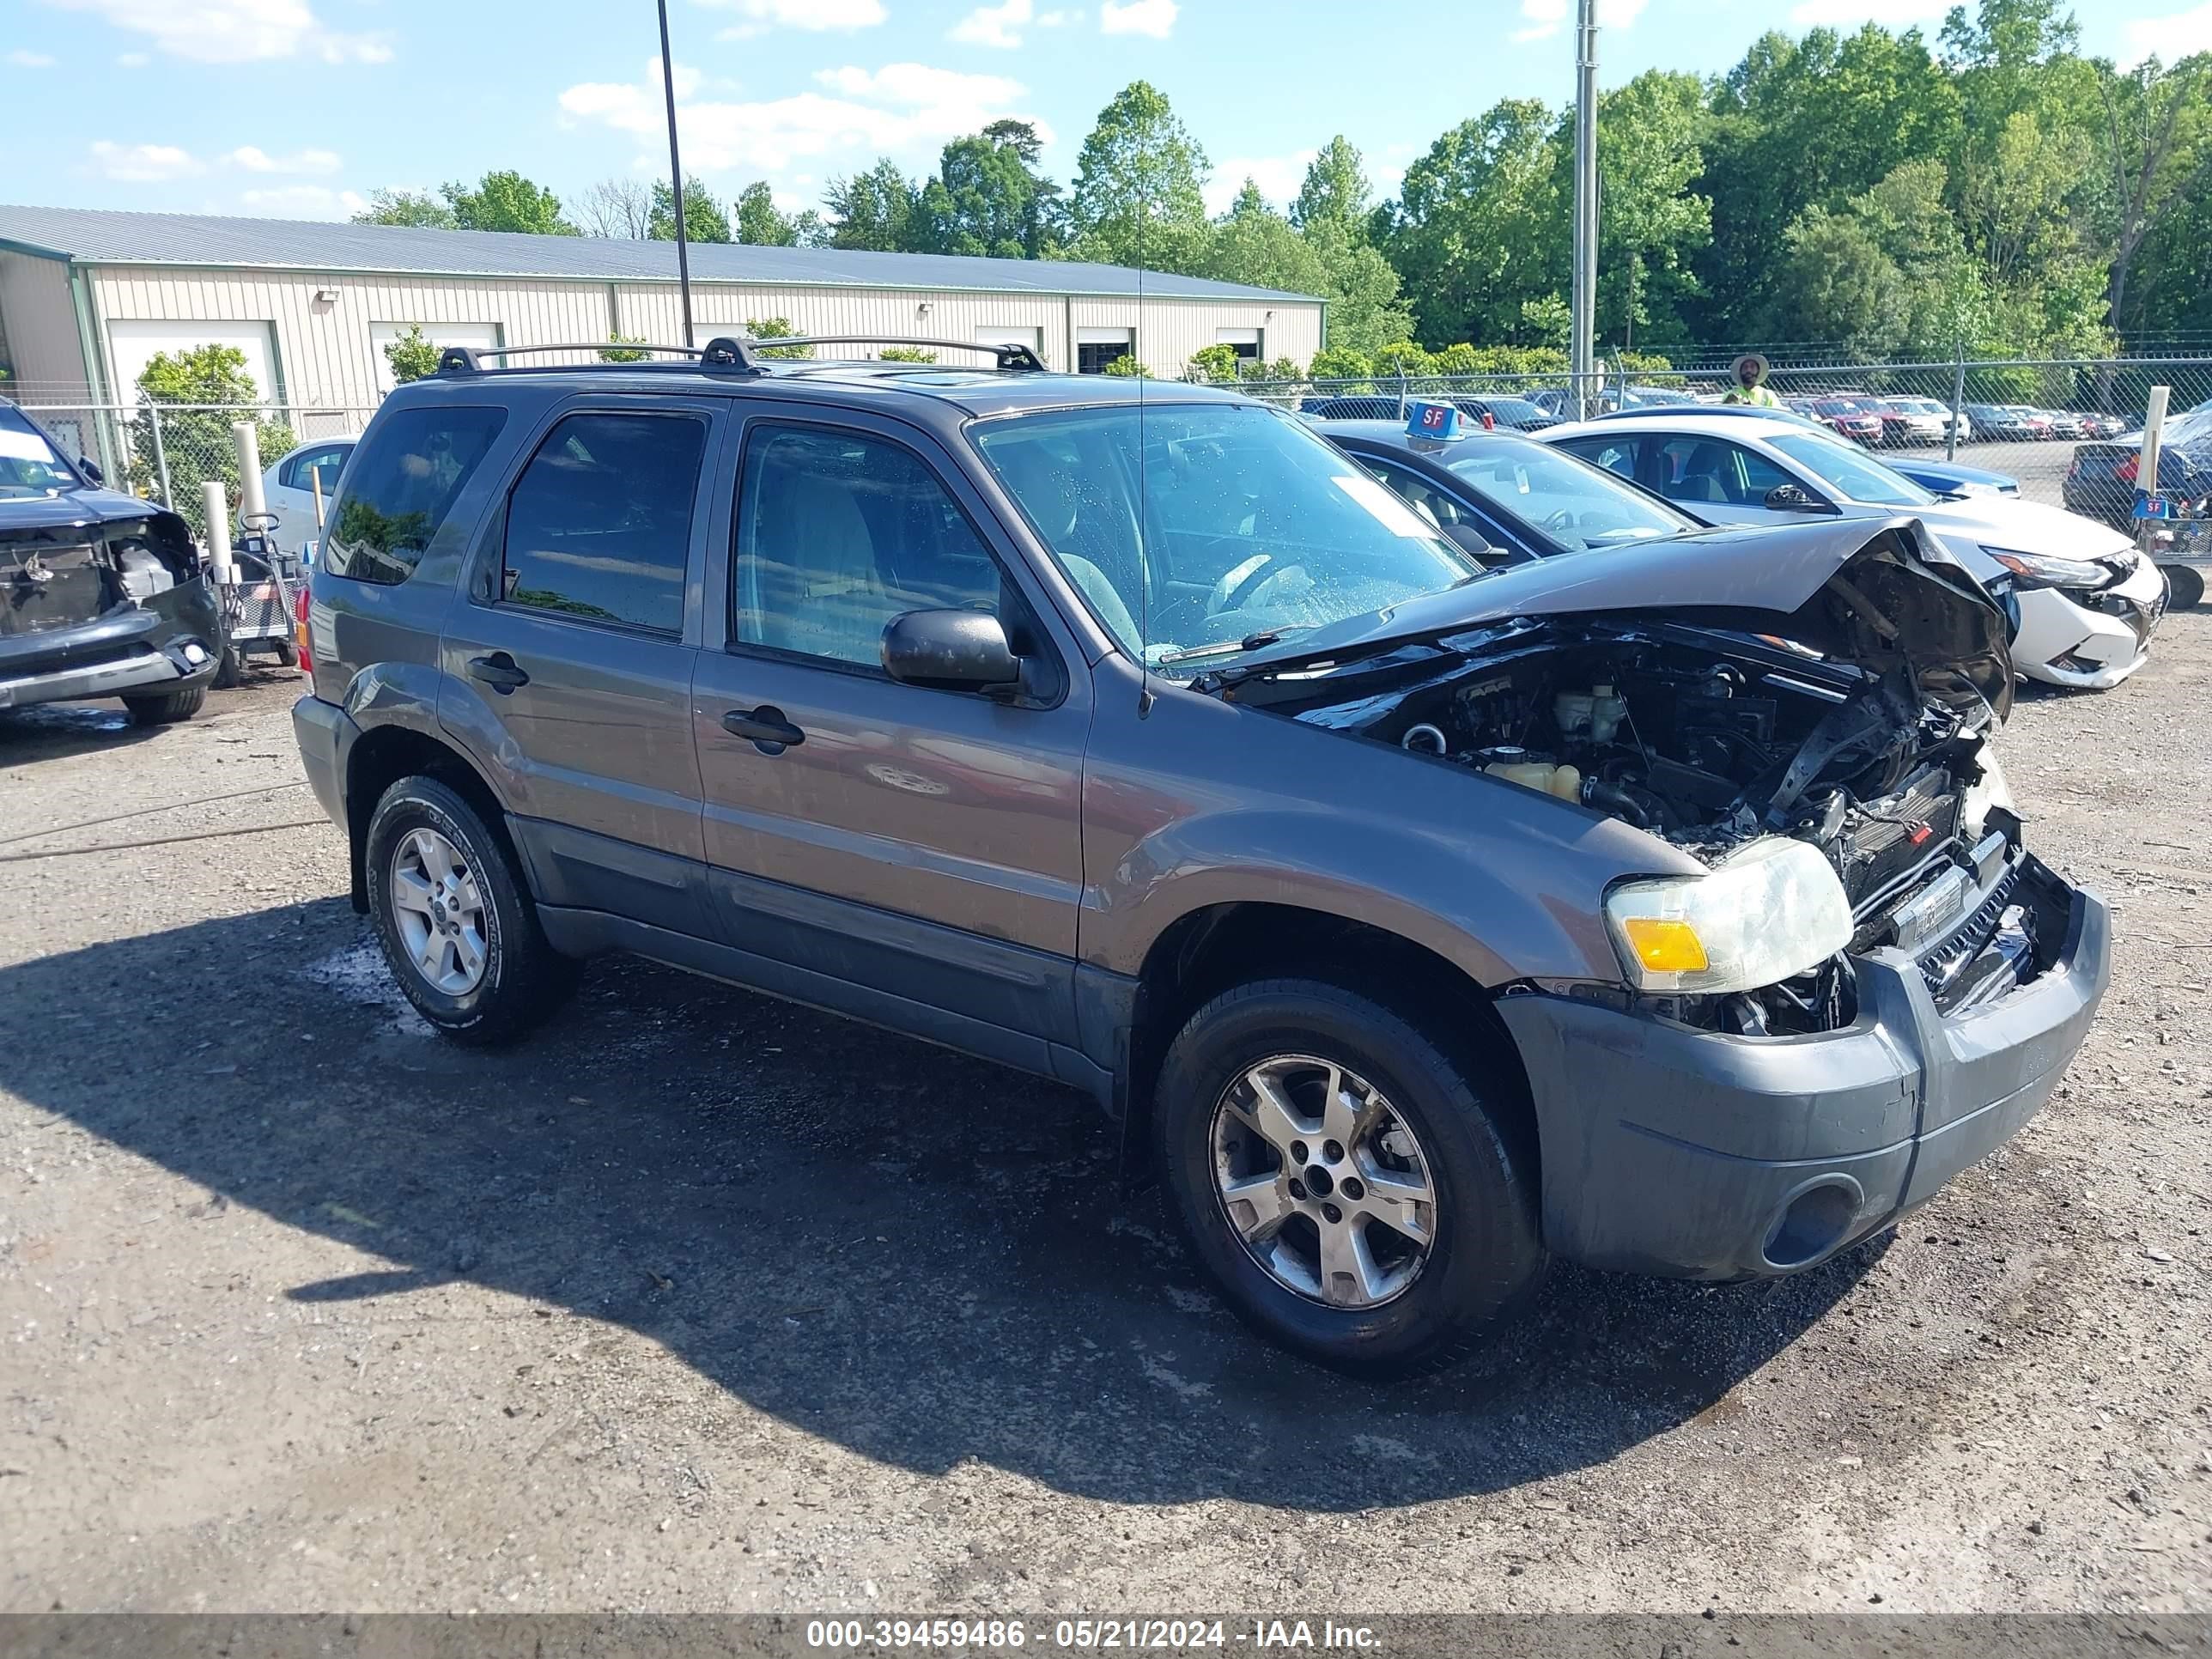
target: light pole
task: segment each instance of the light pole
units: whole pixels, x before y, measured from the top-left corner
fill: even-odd
[[[1599,212],[1597,155],[1597,40],[1596,0],[1578,0],[1578,21],[1576,33],[1577,82],[1575,137],[1575,206],[1572,277],[1571,368],[1578,412],[1587,416],[1594,390],[1595,368],[1594,332]]]
[[[684,345],[688,348],[695,344],[691,301],[689,283],[686,208],[678,149],[672,56],[671,52],[666,0],[657,0],[672,175],[673,215],[678,266]]]

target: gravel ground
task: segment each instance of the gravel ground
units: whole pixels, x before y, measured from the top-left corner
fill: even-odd
[[[2118,978],[2071,1078],[2028,1133],[1887,1237],[1802,1277],[1762,1287],[1702,1288],[1559,1270],[1528,1324],[1482,1363],[1387,1391],[1341,1382],[1257,1346],[1208,1294],[1152,1196],[1118,1194],[1113,1135],[1065,1091],[738,992],[632,963],[600,964],[558,1028],[501,1057],[447,1048],[404,1012],[347,902],[339,837],[311,818],[285,713],[296,683],[272,672],[186,726],[141,734],[106,708],[27,711],[0,729],[0,1610],[782,1609],[1167,1612],[1294,1605],[1346,1610],[2092,1610],[2199,1613],[2212,1607],[2212,1054],[2203,1021],[2212,944],[2203,853],[2212,723],[2212,613],[2171,617],[2149,669],[2105,696],[2025,695],[2002,749],[2044,855],[2119,902]]]

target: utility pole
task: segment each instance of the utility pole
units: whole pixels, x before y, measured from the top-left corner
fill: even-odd
[[[690,290],[689,283],[686,205],[678,149],[672,56],[671,52],[666,0],[657,0],[672,185],[672,204],[678,267],[684,344],[687,348],[695,344]]]
[[[1576,33],[1577,82],[1575,138],[1575,212],[1572,276],[1571,366],[1578,412],[1587,416],[1595,389],[1595,313],[1599,212],[1597,155],[1597,0],[1578,0],[1578,21]]]

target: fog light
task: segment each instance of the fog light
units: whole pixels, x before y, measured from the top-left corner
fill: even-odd
[[[188,663],[195,667],[209,660],[209,653],[197,641],[185,643],[182,648],[182,653]]]

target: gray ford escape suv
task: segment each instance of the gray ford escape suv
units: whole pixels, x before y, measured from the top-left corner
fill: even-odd
[[[1293,418],[1227,393],[1041,372],[1020,347],[988,368],[758,359],[744,342],[718,341],[689,361],[580,368],[485,368],[465,350],[386,399],[340,484],[307,615],[313,689],[295,712],[307,773],[351,844],[354,890],[413,1005],[456,1040],[509,1039],[553,1011],[579,957],[627,950],[1066,1081],[1119,1116],[1130,1159],[1162,1179],[1200,1258],[1240,1314],[1296,1351],[1348,1369],[1390,1373],[1451,1358],[1530,1287],[1548,1253],[1606,1267],[1720,1280],[1799,1271],[1886,1227],[2023,1126],[2077,1050],[2108,977],[2108,910],[2029,853],[1988,742],[2010,699],[2003,615],[1911,519],[1731,530],[1482,572],[1475,560]]]

